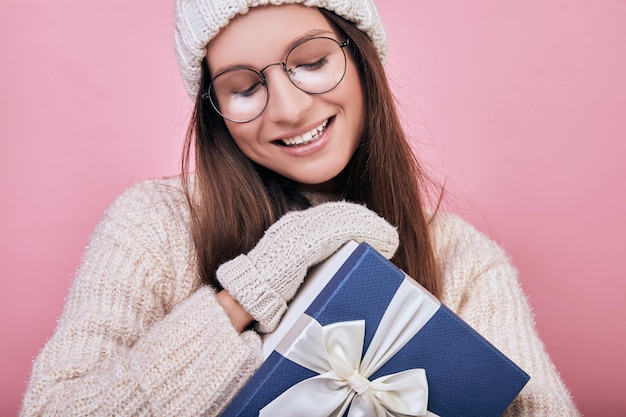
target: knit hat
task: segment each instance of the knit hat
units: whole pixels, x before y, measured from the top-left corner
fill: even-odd
[[[373,0],[176,0],[175,19],[175,47],[178,63],[187,92],[193,99],[197,96],[199,88],[201,75],[201,63],[206,54],[206,46],[234,17],[247,13],[250,8],[265,5],[302,4],[306,6],[326,9],[349,21],[355,23],[357,27],[370,37],[383,63],[386,59],[387,46],[385,31]]]

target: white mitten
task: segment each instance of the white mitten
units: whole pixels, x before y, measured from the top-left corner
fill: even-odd
[[[350,240],[361,242],[365,241],[387,258],[391,258],[398,246],[398,234],[396,229],[375,213],[362,205],[345,202],[331,202],[300,211],[293,211],[286,214],[270,227],[254,248],[247,254],[243,254],[221,265],[216,272],[217,279],[222,285],[258,323],[257,329],[262,332],[270,332],[275,329],[287,308],[287,302],[292,298],[303,281],[309,267],[321,262],[338,250],[341,246]]]

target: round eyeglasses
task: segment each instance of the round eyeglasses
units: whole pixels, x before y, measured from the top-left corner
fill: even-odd
[[[314,37],[299,43],[289,50],[284,61],[267,65],[259,71],[246,67],[233,67],[216,75],[211,81],[208,91],[202,94],[202,98],[209,99],[213,107],[223,118],[232,122],[241,123],[252,121],[261,115],[268,103],[269,97],[267,82],[264,71],[273,66],[280,66],[293,85],[304,92],[311,94],[319,94],[327,92],[335,88],[343,80],[346,70],[346,57],[344,49],[348,44],[349,38],[341,43],[329,37]]]

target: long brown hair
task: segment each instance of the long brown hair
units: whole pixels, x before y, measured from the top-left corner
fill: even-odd
[[[198,272],[203,282],[220,288],[214,274],[220,264],[252,249],[268,227],[290,209],[308,207],[309,203],[298,191],[293,182],[249,160],[240,150],[231,137],[223,120],[201,94],[206,91],[211,78],[204,62],[200,89],[187,135],[183,156],[183,182],[192,213],[192,231],[198,258]],[[350,51],[358,68],[365,96],[365,124],[360,145],[342,175],[345,179],[341,197],[349,201],[364,204],[398,228],[401,244],[392,261],[432,293],[439,296],[439,272],[429,234],[428,221],[424,208],[424,194],[432,183],[416,160],[401,125],[382,63],[370,39],[353,24],[324,9],[319,9],[335,28],[350,39]],[[190,174],[192,153],[195,153],[195,176]]]

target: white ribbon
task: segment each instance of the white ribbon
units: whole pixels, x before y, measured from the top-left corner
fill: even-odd
[[[361,357],[365,332],[365,324],[363,320],[339,322],[323,326],[311,317],[303,314],[275,350],[281,355],[319,374],[294,385],[261,410],[259,415],[263,417],[288,417],[292,416],[329,417],[342,417],[349,407],[348,417],[437,416],[427,411],[428,386],[424,369],[412,369],[388,375],[369,381],[368,378],[401,349],[424,325],[435,313],[440,305],[436,299],[410,279],[405,279],[398,289],[382,318],[377,330],[365,354]]]

